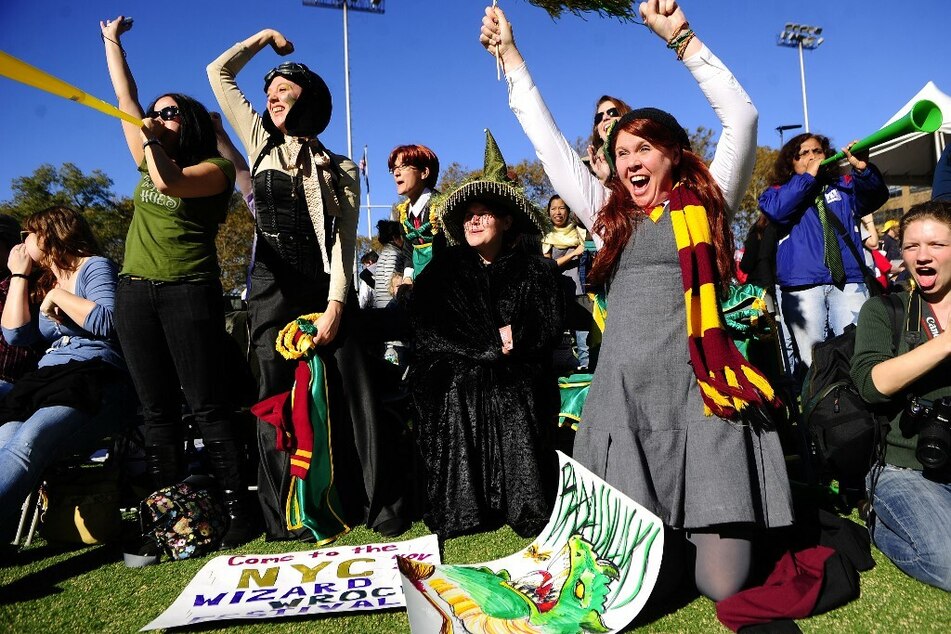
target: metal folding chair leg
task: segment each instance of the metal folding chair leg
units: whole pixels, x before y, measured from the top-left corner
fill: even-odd
[[[19,546],[21,539],[24,539],[23,546],[30,546],[35,535],[39,521],[42,509],[42,499],[38,490],[33,490],[24,502],[21,509],[21,514],[17,529],[12,544]]]

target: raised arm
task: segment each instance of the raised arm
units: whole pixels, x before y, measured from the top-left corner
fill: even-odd
[[[266,134],[261,123],[261,118],[236,84],[236,76],[251,58],[268,45],[279,55],[288,55],[294,51],[293,44],[279,32],[273,29],[264,29],[231,47],[210,64],[206,70],[211,87],[222,113],[236,132],[248,155],[252,153],[263,140]]]
[[[145,119],[140,134],[140,144],[144,150],[148,171],[156,190],[166,195],[181,198],[197,198],[215,195],[234,186],[233,182],[217,164],[207,161],[182,168],[169,156],[164,147],[156,138],[160,135],[159,131],[163,126],[161,119]]]
[[[532,144],[554,189],[588,229],[592,228],[596,214],[607,200],[608,191],[586,166],[559,129],[529,73],[523,57],[515,45],[512,27],[502,10],[494,7],[487,7],[482,22],[480,42],[491,55],[500,57],[505,71],[509,94],[509,105]],[[595,239],[600,245],[600,240],[595,235]]]
[[[509,104],[533,145],[554,188],[588,229],[592,228],[597,213],[607,200],[608,191],[590,171],[559,130],[532,79],[522,56],[515,45],[512,28],[500,9],[487,7],[479,40],[489,53],[502,57],[509,89]],[[754,164],[758,114],[749,97],[726,66],[694,35],[683,50],[683,61],[713,108],[723,127],[711,167],[712,174],[723,192],[730,214],[738,208],[751,178]],[[641,4],[641,13],[651,30],[666,42],[678,34],[687,17],[673,0],[652,0]],[[600,247],[600,238],[594,235],[594,239]]]
[[[11,273],[7,295],[0,318],[0,325],[4,330],[5,339],[12,345],[19,345],[11,339],[9,331],[13,331],[30,323],[32,319],[29,303],[29,282],[28,277],[32,269],[33,262],[29,255],[25,244],[17,244],[10,249],[7,266]]]
[[[132,22],[120,15],[114,20],[101,21],[100,25],[108,70],[118,102],[119,109],[138,118],[144,118],[144,112],[139,102],[137,86],[127,62],[125,53],[121,44],[121,35],[132,28]],[[136,165],[141,164],[144,154],[139,128],[123,120],[121,126],[128,146]]]
[[[750,98],[727,67],[694,35],[683,52],[683,63],[691,73],[719,119],[722,129],[710,168],[711,173],[722,190],[730,216],[737,211],[751,179],[755,162],[758,113]],[[640,4],[641,16],[652,31],[667,43],[676,36],[687,21],[683,11],[674,0],[652,0]]]
[[[224,129],[221,115],[215,111],[209,114],[214,122],[218,149],[222,157],[232,162],[235,168],[235,184],[246,201],[253,193],[250,169],[244,156],[235,146],[230,137]]]

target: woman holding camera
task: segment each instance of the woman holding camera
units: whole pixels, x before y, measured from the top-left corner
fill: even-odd
[[[901,220],[899,237],[904,263],[913,280],[913,290],[898,294],[903,306],[902,334],[896,351],[892,346],[891,320],[884,301],[868,300],[859,314],[851,375],[863,398],[870,404],[884,408],[891,420],[884,441],[884,460],[866,477],[873,514],[869,524],[874,544],[903,571],[921,581],[951,592],[951,447],[948,442],[951,429],[945,413],[951,401],[940,402],[951,397],[951,333],[948,329],[951,318],[951,202],[932,201],[914,206]],[[917,417],[904,412],[910,397],[917,397],[920,404],[938,406],[930,412],[922,411]]]

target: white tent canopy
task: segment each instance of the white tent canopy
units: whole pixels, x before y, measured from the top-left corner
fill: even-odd
[[[951,98],[937,87],[933,82],[929,81],[924,87],[881,127],[883,127],[905,116],[916,102],[922,100],[930,100],[940,108],[944,118],[942,126],[934,133],[911,132],[877,146],[870,153],[871,161],[883,172],[886,182],[890,185],[917,185],[930,186],[933,179],[934,169],[938,159],[946,144],[951,142]]]

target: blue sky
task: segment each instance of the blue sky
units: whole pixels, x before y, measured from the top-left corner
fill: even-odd
[[[823,26],[825,41],[818,50],[804,53],[811,128],[841,144],[876,130],[929,80],[951,93],[947,38],[951,2],[940,0],[843,2],[826,0],[685,0],[683,6],[696,33],[732,69],[760,112],[759,144],[778,146],[777,125],[803,123],[797,51],[775,45],[786,21]],[[432,146],[444,166],[457,161],[474,168],[481,166],[484,126],[492,129],[509,163],[534,155],[509,108],[504,83],[496,82],[494,62],[477,41],[484,0],[387,0],[385,15],[350,12],[351,94],[355,159],[368,144],[372,204],[392,204],[397,198],[385,164],[390,148],[408,142]],[[304,62],[324,77],[336,98],[333,119],[321,139],[336,152],[346,153],[342,11],[302,6],[301,0],[200,0],[186,3],[38,0],[4,0],[0,5],[0,48],[107,101],[113,102],[97,21],[123,13],[135,17],[135,28],[123,38],[143,102],[165,91],[187,92],[215,109],[204,66],[231,45],[267,26],[282,31],[297,47],[290,59]],[[688,73],[661,41],[642,27],[590,15],[585,20],[569,14],[556,21],[525,0],[501,0],[515,28],[516,39],[550,108],[569,140],[589,133],[595,98],[613,93],[636,105],[651,105],[670,110],[689,130],[699,125],[716,128],[717,120]],[[137,176],[117,121],[92,110],[0,77],[0,199],[9,199],[11,178],[31,173],[39,164],[73,162],[83,170],[102,169],[114,180],[117,194],[131,195]],[[281,60],[267,48],[239,74],[239,83],[254,102],[263,106],[262,76]]]

